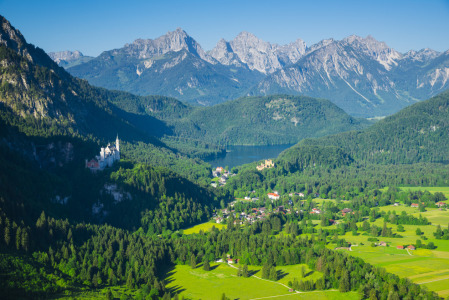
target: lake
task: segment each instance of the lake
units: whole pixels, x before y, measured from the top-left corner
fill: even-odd
[[[204,160],[211,164],[212,168],[215,168],[219,166],[232,168],[240,165],[245,164],[264,159],[272,158],[276,158],[282,151],[294,145],[293,144],[289,145],[281,145],[259,146],[228,146],[226,155],[216,158]]]

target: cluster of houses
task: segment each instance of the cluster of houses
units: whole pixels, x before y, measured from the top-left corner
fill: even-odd
[[[232,174],[228,171],[226,170],[222,167],[217,167],[216,169],[212,171],[212,176],[215,178],[219,178],[218,183],[216,182],[211,183],[211,184],[213,187],[217,187],[218,185],[223,186],[226,184],[227,179],[231,177],[236,176],[236,174]]]
[[[396,248],[400,250],[408,249],[409,250],[416,250],[415,246],[411,245],[409,245],[405,247],[402,245],[398,245]],[[377,246],[387,247],[388,246],[387,242],[383,241],[380,242],[375,244]]]
[[[225,261],[222,260],[224,259],[219,259],[214,262],[220,263],[225,262],[229,264],[239,263],[239,259],[237,259],[231,258],[231,255],[229,254],[227,254],[227,257]]]
[[[448,203],[442,202],[441,201],[434,204],[441,209],[442,208],[448,205],[446,204]],[[411,203],[411,205],[410,206],[414,208],[419,208],[420,203]],[[420,204],[424,205],[425,203],[423,202]],[[395,202],[395,205],[396,206],[399,206],[397,205],[396,204]]]
[[[273,213],[277,213],[292,214],[292,208],[286,208],[283,206],[279,206],[269,212],[265,207],[254,208],[248,213],[244,212],[236,213],[235,210],[225,209],[221,209],[218,214],[220,215],[214,214],[213,218],[216,223],[223,223],[227,219],[232,216],[234,219],[234,225],[243,223],[248,222],[250,225],[259,220],[263,220],[267,218]]]
[[[255,168],[259,171],[260,171],[266,168],[273,168],[274,166],[274,164],[272,160],[270,159],[266,160],[265,161],[265,162],[260,165],[259,165]]]
[[[405,249],[404,246],[403,245],[399,245],[398,244],[397,249],[401,250],[406,249],[411,250],[416,250],[415,246],[411,245],[408,245]]]

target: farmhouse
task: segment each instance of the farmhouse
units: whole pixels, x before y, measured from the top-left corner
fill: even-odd
[[[352,211],[352,209],[346,208],[341,211],[342,213],[343,218],[346,214],[353,212]]]
[[[380,246],[385,246],[383,247],[387,246],[387,243],[383,241],[382,241],[377,245]]]
[[[313,208],[311,212],[309,213],[312,214],[321,214],[321,210],[317,209],[318,208]]]
[[[439,202],[435,204],[439,207],[446,206],[446,203],[442,202]]]
[[[280,197],[280,195],[275,193],[268,193],[268,198],[272,200],[278,200]]]
[[[399,245],[398,244],[397,249],[403,250],[404,248],[404,246],[403,245]]]
[[[410,250],[415,250],[416,249],[415,246],[411,245],[410,244],[407,248]]]
[[[419,204],[417,203],[413,203],[412,202],[411,207],[418,208],[419,206]]]

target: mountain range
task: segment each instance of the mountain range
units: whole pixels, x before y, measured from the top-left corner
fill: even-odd
[[[449,87],[449,51],[441,53],[430,49],[401,53],[369,36],[365,38],[350,36],[341,40],[327,39],[308,47],[301,38],[285,46],[266,42],[247,32],[243,32],[230,41],[221,39],[212,50],[206,51],[182,29],[179,28],[156,39],[138,39],[122,48],[106,51],[94,58],[81,56],[76,52],[54,53],[50,55],[73,75],[87,80],[93,85],[126,91],[141,95],[155,94],[169,96],[198,105],[213,105],[243,96],[279,94],[307,95],[312,97],[329,99],[350,114],[354,116],[366,117],[383,116],[391,114],[410,104],[426,99],[443,91]]]

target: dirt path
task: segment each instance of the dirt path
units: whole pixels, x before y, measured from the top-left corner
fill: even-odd
[[[406,249],[409,255],[412,256],[413,256],[409,251],[408,247],[407,249]]]
[[[449,279],[449,277],[446,277],[438,279],[422,282],[416,283],[418,284],[422,284],[434,282],[438,281],[445,280]]]
[[[359,244],[355,245],[351,245],[349,248],[349,251],[353,251],[352,248],[353,247],[359,246],[357,245]]]
[[[269,282],[276,284],[278,284],[288,289],[290,289],[291,288],[282,283],[269,280],[264,279],[259,277],[255,275],[251,275],[248,277],[254,277],[260,280],[261,280]],[[267,298],[278,297],[280,296],[269,296],[271,297],[257,298],[255,299],[262,299]],[[238,268],[230,264],[227,265],[235,269],[239,269]],[[304,293],[294,290],[294,292],[299,294],[300,293]],[[284,295],[279,295],[282,296],[286,296]],[[292,294],[287,294],[290,295]],[[255,300],[254,298],[253,300]]]

